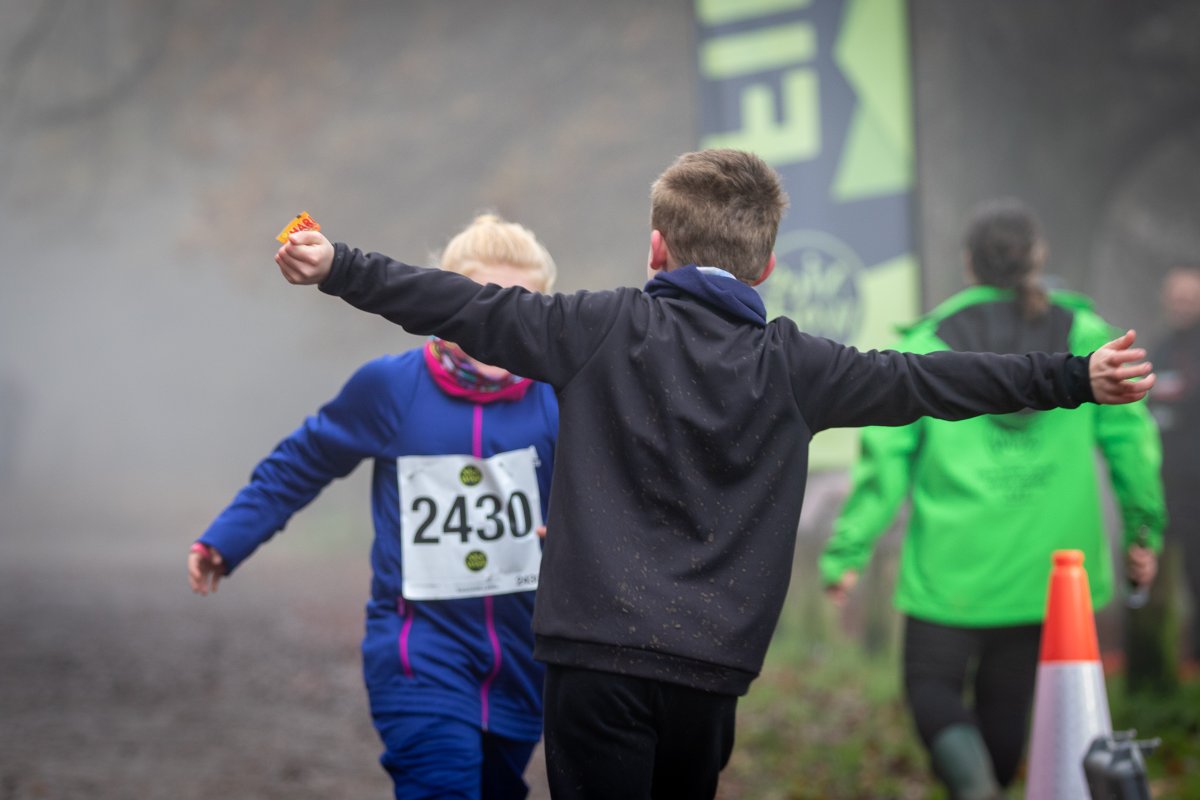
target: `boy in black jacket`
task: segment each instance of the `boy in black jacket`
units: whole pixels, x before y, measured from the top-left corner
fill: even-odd
[[[289,282],[309,284],[416,332],[455,341],[474,357],[555,387],[560,406],[560,437],[534,622],[537,658],[546,662],[545,737],[550,790],[556,798],[712,797],[732,748],[736,700],[758,673],[787,591],[812,434],[833,427],[905,424],[927,415],[946,419],[1141,399],[1154,383],[1132,331],[1089,356],[863,352],[803,333],[787,317],[767,321],[761,299],[751,286],[770,274],[776,230],[787,201],[776,172],[754,155],[734,150],[709,150],[682,155],[653,185],[647,287],[551,296],[490,286],[329,243],[319,232],[295,233],[275,258]]]

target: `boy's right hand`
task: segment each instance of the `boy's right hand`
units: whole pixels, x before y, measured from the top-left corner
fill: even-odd
[[[293,232],[288,237],[288,242],[281,246],[274,257],[283,275],[290,283],[300,285],[320,284],[330,274],[334,253],[333,246],[321,232],[308,230]]]
[[[220,579],[225,573],[225,567],[222,555],[214,548],[197,542],[192,545],[188,558],[188,575],[191,588],[193,592],[204,596],[210,592],[216,592]]]

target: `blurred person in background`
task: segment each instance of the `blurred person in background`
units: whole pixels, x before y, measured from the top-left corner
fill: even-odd
[[[1169,332],[1152,352],[1160,371],[1159,381],[1149,399],[1150,407],[1160,427],[1163,450],[1162,472],[1170,518],[1166,533],[1168,545],[1180,553],[1192,602],[1187,671],[1193,674],[1200,666],[1200,266],[1181,266],[1171,270],[1162,283],[1162,307]]]
[[[538,528],[545,515],[557,436],[558,406],[551,388],[476,361],[452,343],[432,337],[423,347],[371,360],[354,373],[338,395],[307,420],[256,467],[249,482],[193,545],[188,560],[191,589],[205,596],[333,480],[348,475],[363,459],[373,459],[372,506],[375,534],[371,557],[373,577],[362,650],[364,674],[374,724],[386,748],[380,761],[393,780],[396,798],[458,798],[462,800],[525,798],[523,774],[541,733],[543,666],[533,660],[532,614],[541,554]],[[557,275],[553,259],[530,230],[492,215],[481,215],[448,243],[439,266],[482,282],[549,292]]]
[[[905,616],[903,665],[905,697],[934,771],[954,798],[997,798],[1015,777],[1026,743],[1052,550],[1082,549],[1096,609],[1112,598],[1114,583],[1094,454],[1098,447],[1105,457],[1123,520],[1127,576],[1138,585],[1148,585],[1154,576],[1163,520],[1159,437],[1144,402],[1120,406],[1085,405],[1079,408],[985,416],[953,423],[927,418],[902,427],[864,429],[848,497],[819,562],[828,595],[842,603],[905,500],[911,500],[911,514],[902,547],[895,603]],[[1033,214],[1016,200],[998,200],[978,208],[965,238],[965,265],[970,287],[951,297],[905,331],[897,349],[920,353],[947,350],[1003,353],[1093,351],[1115,335],[1081,295],[1046,291],[1040,278],[1047,251]]]

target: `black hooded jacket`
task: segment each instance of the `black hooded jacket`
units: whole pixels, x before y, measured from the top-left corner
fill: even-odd
[[[543,661],[655,679],[720,693],[743,694],[758,673],[787,592],[812,435],[824,428],[906,424],[924,415],[953,419],[1032,408],[1074,407],[1092,399],[1086,358],[1066,354],[990,355],[942,352],[922,356],[888,351],[862,352],[800,331],[785,317],[768,322],[756,291],[730,277],[687,267],[662,274],[642,289],[547,295],[477,283],[457,274],[414,267],[337,244],[332,272],[319,288],[415,332],[454,341],[477,359],[552,385],[560,403],[560,427],[534,624],[537,657]]]

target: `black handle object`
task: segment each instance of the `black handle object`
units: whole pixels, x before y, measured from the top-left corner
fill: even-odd
[[[1161,744],[1161,739],[1135,741],[1135,730],[1098,735],[1092,742],[1083,760],[1083,766],[1092,800],[1151,800],[1143,753],[1149,754]]]

